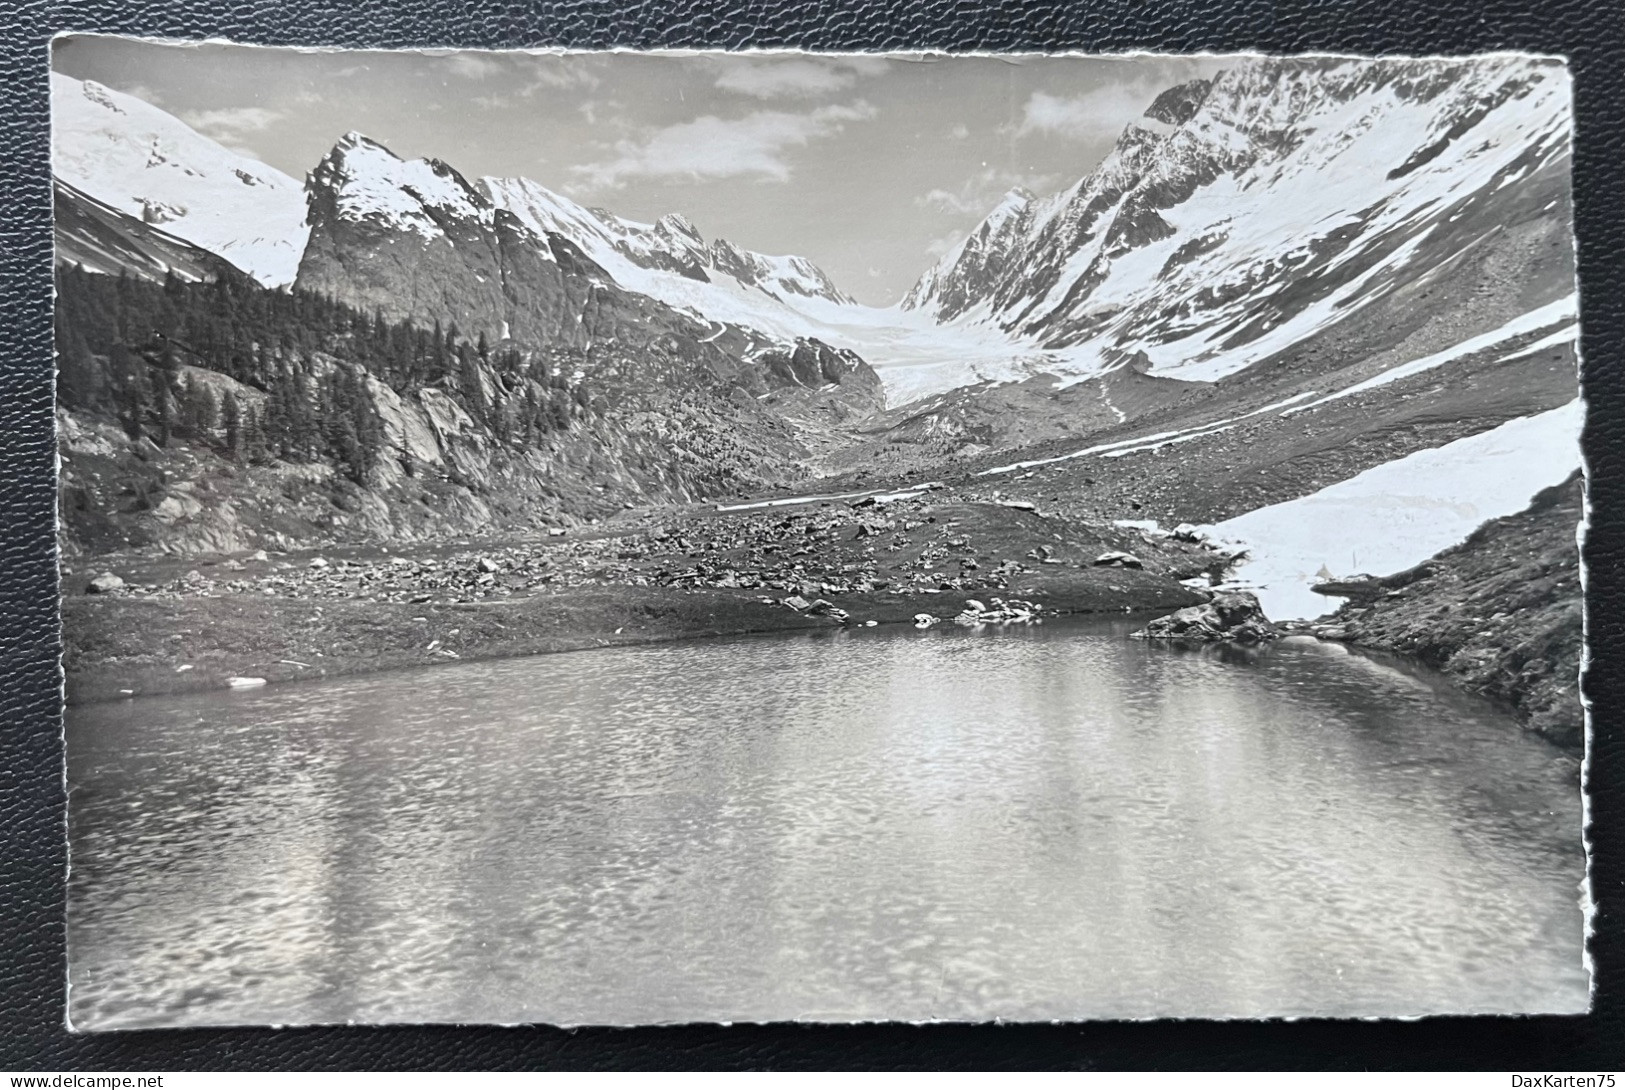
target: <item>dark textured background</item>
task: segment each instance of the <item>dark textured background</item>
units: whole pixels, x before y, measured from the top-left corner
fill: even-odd
[[[968,0],[919,0],[909,6],[862,0],[575,0],[538,4],[307,0],[104,0],[76,4],[14,0],[6,6],[0,144],[5,149],[0,252],[6,319],[0,332],[0,748],[0,921],[0,1070],[294,1068],[1129,1068],[1482,1068],[1536,1071],[1619,1068],[1625,1047],[1621,1010],[1621,803],[1620,669],[1625,595],[1621,580],[1625,432],[1620,375],[1625,193],[1622,189],[1625,23],[1616,0],[1246,0],[1199,3],[1157,0],[979,5]],[[1315,50],[1372,53],[1456,53],[1518,48],[1566,54],[1572,59],[1577,95],[1576,185],[1593,525],[1586,545],[1593,664],[1587,681],[1595,735],[1591,768],[1597,982],[1596,1012],[1588,1018],[1438,1019],[1409,1023],[1164,1023],[1033,1026],[713,1027],[575,1031],[479,1028],[160,1031],[77,1037],[63,1032],[63,826],[52,517],[54,459],[51,407],[46,47],[51,33],[94,30],[180,37],[218,36],[259,43],[352,45],[797,46],[819,49]]]

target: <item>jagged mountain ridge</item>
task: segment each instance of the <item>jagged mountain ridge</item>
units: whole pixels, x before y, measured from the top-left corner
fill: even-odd
[[[496,206],[507,209],[538,233],[549,232],[567,236],[629,288],[642,279],[617,266],[620,259],[640,269],[671,272],[704,284],[720,276],[734,279],[732,290],[757,290],[783,303],[801,299],[821,299],[841,306],[855,303],[816,264],[801,256],[772,256],[746,250],[720,238],[707,242],[697,228],[679,212],[664,216],[651,225],[625,219],[603,209],[584,207],[530,179],[484,177],[476,185]]]
[[[842,416],[880,407],[880,381],[861,358],[810,338],[776,339],[746,327],[706,321],[624,287],[573,240],[539,223],[534,227],[494,201],[449,165],[435,160],[405,160],[357,132],[340,140],[307,179],[310,235],[295,284],[394,320],[455,322],[466,335],[531,347],[661,343],[679,350],[668,355],[761,398],[780,386],[808,392],[833,404]]]
[[[222,257],[266,286],[286,286],[296,273],[308,236],[304,185],[278,170],[228,150],[158,107],[96,83],[53,73],[53,166],[58,179],[93,200]],[[614,268],[622,285],[662,298],[659,278],[648,272],[669,272],[701,283],[722,280],[727,292],[789,303],[819,300],[838,307],[855,305],[816,264],[801,256],[760,254],[719,238],[707,242],[680,212],[648,225],[625,219],[602,209],[588,209],[526,178],[483,178],[476,188],[496,206],[509,209],[537,234],[554,233],[569,239],[602,265]],[[769,306],[771,332],[782,333],[783,314]],[[413,212],[398,208],[410,225]]]
[[[734,326],[787,346],[807,337],[857,353],[881,373],[893,406],[981,382],[1004,382],[1050,372],[1071,381],[1127,364],[1158,375],[1207,381],[1302,347],[1340,320],[1447,266],[1467,239],[1495,231],[1489,196],[1520,189],[1567,158],[1566,76],[1560,66],[1535,59],[1498,57],[1464,61],[1258,60],[1163,92],[1099,167],[1053,198],[1014,191],[960,247],[921,279],[902,307],[886,311],[854,305],[804,258],[769,258],[703,237],[680,215],[642,225],[582,206],[525,179],[482,179],[468,188],[539,236],[558,234],[620,286],[686,313],[711,336],[731,342]],[[754,352],[750,337],[734,348]]]
[[[946,323],[992,326],[1043,351],[1057,374],[1085,375],[1130,362],[1154,374],[1208,382],[1267,359],[1451,260],[1465,227],[1494,231],[1485,211],[1497,190],[1523,184],[1568,156],[1568,77],[1560,62],[1535,58],[1488,57],[1461,61],[1260,59],[1162,93],[1143,122],[1130,124],[1102,163],[1071,187],[1046,199],[1015,191],[913,287],[902,305]]]
[[[962,379],[1008,371],[1033,352],[1001,335],[945,329],[919,315],[855,304],[814,263],[800,256],[768,256],[720,239],[706,240],[679,214],[644,225],[577,204],[526,179],[484,179],[469,187],[512,213],[535,234],[558,234],[596,263],[618,286],[679,310],[706,329],[705,336],[733,337],[722,325],[749,329],[762,351],[795,353],[795,346],[810,339],[852,353],[886,369],[887,393],[899,402]],[[288,287],[299,268],[310,232],[304,187],[279,172],[229,151],[169,114],[129,95],[53,74],[53,159],[58,179],[140,223],[144,216],[184,242],[223,257],[267,286]],[[426,220],[405,211],[413,233],[422,238]],[[145,271],[161,276],[162,257],[154,253]],[[155,146],[165,169],[155,171],[146,166]],[[275,184],[248,185],[238,173]],[[420,178],[433,193],[441,186],[431,178]],[[123,249],[141,247],[135,237]]]

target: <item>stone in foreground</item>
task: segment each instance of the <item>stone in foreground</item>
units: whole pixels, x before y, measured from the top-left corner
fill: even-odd
[[[86,589],[87,594],[108,594],[124,588],[125,583],[122,578],[110,572],[104,572],[91,580]]]
[[[1189,607],[1153,621],[1143,629],[1131,634],[1132,638],[1166,640],[1190,643],[1228,642],[1254,644],[1275,640],[1283,634],[1265,616],[1255,596],[1247,592],[1233,591],[1219,594],[1207,603]]]

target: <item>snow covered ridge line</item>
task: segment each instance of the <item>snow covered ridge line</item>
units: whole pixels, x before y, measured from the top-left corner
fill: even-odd
[[[1313,391],[1298,394],[1237,416],[1182,429],[1100,444],[1054,457],[1019,462],[980,471],[977,476],[999,475],[1061,462],[1091,455],[1114,457],[1154,449],[1174,443],[1184,442],[1228,430],[1240,421],[1279,409],[1315,395]]]
[[[399,158],[385,146],[353,130],[342,137],[312,173],[311,184],[333,191],[337,212],[346,219],[368,222],[413,233],[428,242],[446,234],[439,220],[446,217],[490,227],[496,209],[450,167],[435,160]]]
[[[1270,619],[1312,618],[1334,610],[1340,601],[1311,591],[1322,568],[1340,577],[1361,574],[1384,576],[1405,570],[1464,540],[1487,521],[1522,511],[1537,493],[1566,479],[1581,463],[1579,439],[1586,413],[1579,398],[1557,409],[1512,420],[1492,429],[1388,462],[1303,497],[1256,510],[1204,529],[1213,539],[1248,550],[1248,557],[1233,577],[1256,591]]]
[[[945,321],[971,320],[1054,347],[1072,376],[1090,378],[1116,353],[1143,354],[1153,376],[1212,382],[1299,344],[1453,257],[1461,229],[1491,231],[1500,221],[1497,204],[1544,178],[1569,153],[1569,75],[1560,64],[1526,56],[1443,61],[1247,59],[1215,78],[1171,88],[1150,105],[1145,124],[1132,123],[1097,169],[1068,189],[1044,199],[1013,191],[958,249],[925,274],[905,303]]]

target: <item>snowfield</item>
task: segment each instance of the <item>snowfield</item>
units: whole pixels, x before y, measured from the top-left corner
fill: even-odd
[[[1317,617],[1334,610],[1341,601],[1309,590],[1323,566],[1338,578],[1358,574],[1387,575],[1403,571],[1460,542],[1487,521],[1522,511],[1538,491],[1564,481],[1580,464],[1579,440],[1585,414],[1581,399],[1560,408],[1507,422],[1497,428],[1377,466],[1308,496],[1263,508],[1206,528],[1214,538],[1249,549],[1249,558],[1236,569],[1235,580],[1256,589],[1265,613],[1273,620]]]
[[[303,183],[256,160],[231,152],[166,112],[139,99],[97,84],[51,73],[52,161],[54,174],[74,188],[134,218],[158,225],[169,234],[216,254],[270,288],[292,283],[309,236]]]

